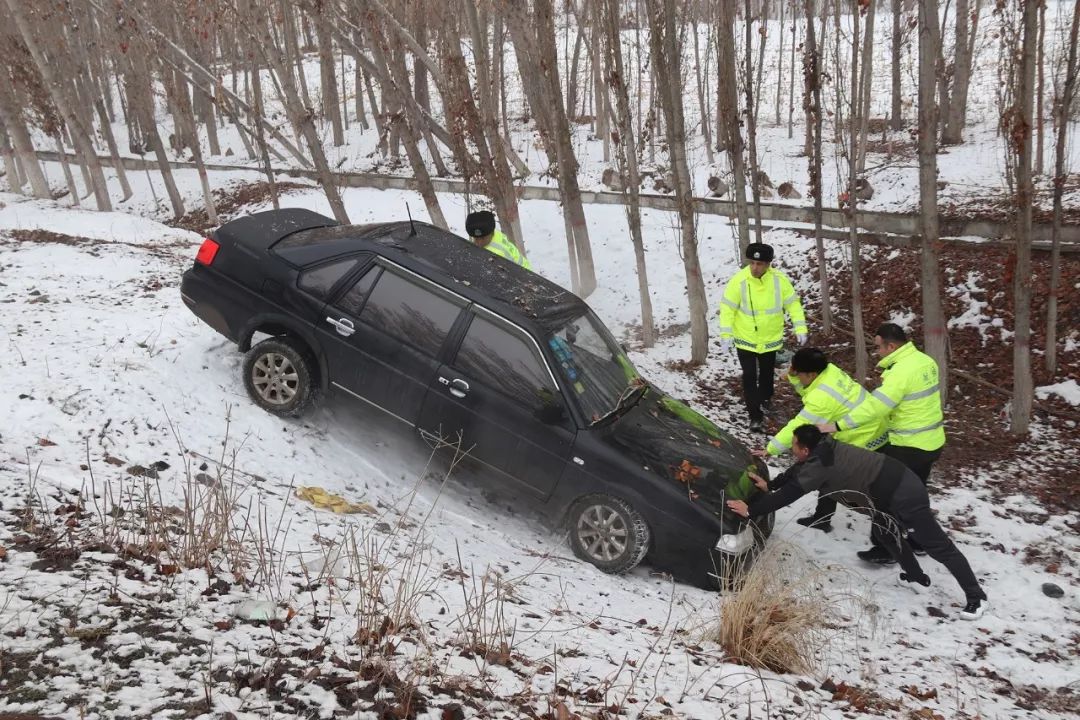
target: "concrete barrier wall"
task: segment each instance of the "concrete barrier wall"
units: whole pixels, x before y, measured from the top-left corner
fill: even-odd
[[[915,214],[860,210],[857,217],[857,229],[870,239],[908,246],[919,237],[919,216]],[[980,220],[968,220],[943,215],[940,220],[940,235],[946,240],[968,236],[998,241],[994,244],[1012,244],[1012,224]],[[416,181],[412,178],[360,172],[333,172],[340,187],[417,190]],[[762,227],[774,227],[769,223],[797,223],[812,226],[814,222],[813,207],[762,202],[760,206]],[[843,239],[850,225],[850,219],[841,209],[824,208],[821,216],[826,238]],[[694,210],[701,214],[735,217],[734,201],[697,197]],[[557,187],[518,186],[518,196],[525,200],[562,201]],[[610,191],[582,191],[583,204],[623,205],[625,201],[622,193]],[[674,196],[642,193],[640,197],[642,208],[677,211]],[[1066,225],[1061,228],[1060,239],[1063,250],[1069,252],[1080,250],[1080,225]],[[462,194],[466,192],[466,182],[457,179],[431,178],[437,192]],[[1033,247],[1043,249],[1050,248],[1052,226],[1048,224],[1034,224],[1032,234]],[[157,160],[125,157],[120,159],[126,170],[158,170]],[[315,170],[274,167],[275,176],[303,178],[318,182]],[[207,170],[262,172],[259,167],[214,163],[206,163]],[[39,158],[46,161],[59,161],[58,152],[38,151]],[[173,168],[196,169],[194,162],[176,161],[169,163]],[[112,157],[98,157],[102,164],[111,168]],[[78,156],[68,153],[68,161],[78,163]],[[751,203],[749,209],[753,220],[755,207]]]

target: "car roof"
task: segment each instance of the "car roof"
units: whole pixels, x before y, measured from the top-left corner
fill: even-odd
[[[274,247],[275,253],[300,266],[306,266],[334,256],[365,250],[375,252],[509,318],[538,325],[543,335],[590,311],[585,302],[568,290],[455,234],[427,223],[406,221],[399,222],[311,228],[288,235]]]

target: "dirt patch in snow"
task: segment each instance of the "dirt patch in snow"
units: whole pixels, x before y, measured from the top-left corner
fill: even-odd
[[[224,221],[249,206],[264,204],[272,199],[270,184],[266,182],[256,182],[243,184],[213,191],[215,208],[220,220]],[[218,225],[211,224],[205,207],[200,207],[190,211],[180,218],[169,221],[168,225],[188,230],[202,234],[206,234]],[[308,186],[293,182],[276,182],[275,187],[279,196],[292,191],[311,189]]]

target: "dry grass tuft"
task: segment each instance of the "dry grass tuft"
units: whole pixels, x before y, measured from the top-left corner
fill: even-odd
[[[847,594],[837,595],[826,584],[826,574],[836,572],[835,568],[820,566],[789,544],[774,541],[756,557],[739,584],[721,603],[719,623],[708,631],[708,637],[722,646],[731,662],[780,673],[812,674],[837,628],[846,625],[844,605],[851,598]]]

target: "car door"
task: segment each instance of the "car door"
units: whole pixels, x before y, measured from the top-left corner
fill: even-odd
[[[440,367],[425,399],[418,424],[424,434],[455,445],[460,439],[460,449],[510,480],[515,481],[536,496],[546,498],[552,493],[572,455],[577,426],[563,409],[565,400],[535,340],[521,328],[478,306],[472,306],[461,342],[453,359]]]
[[[319,327],[326,347],[330,384],[385,411],[410,425],[415,425],[425,395],[439,364],[438,357],[445,340],[467,301],[412,272],[388,262],[379,261],[367,268],[351,286],[328,304]]]

